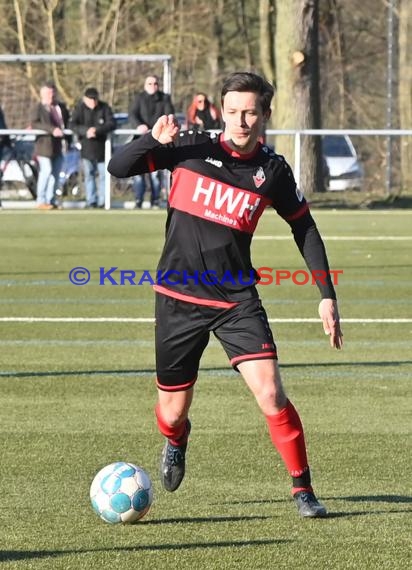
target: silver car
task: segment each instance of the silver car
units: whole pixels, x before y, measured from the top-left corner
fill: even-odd
[[[364,172],[363,166],[359,160],[353,143],[348,135],[324,135],[322,139],[322,145],[323,155],[326,161],[328,172],[328,190],[333,191],[341,191],[349,189],[356,189],[360,190],[363,186]]]

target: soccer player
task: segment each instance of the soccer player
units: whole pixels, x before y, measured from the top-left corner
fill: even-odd
[[[271,206],[290,226],[296,243],[310,271],[326,277],[316,280],[321,296],[319,311],[325,333],[329,334],[331,347],[342,348],[342,337],[335,291],[328,272],[329,266],[323,243],[304,196],[297,188],[291,169],[284,159],[259,141],[269,115],[274,89],[267,81],[254,73],[238,72],[228,76],[222,87],[221,102],[224,132],[216,136],[192,131],[180,132],[174,115],[160,116],[150,132],[126,145],[112,157],[107,169],[111,174],[121,178],[159,169],[169,169],[172,174],[165,243],[158,267],[158,279],[156,285],[156,363],[158,400],[155,411],[159,430],[166,438],[161,460],[161,479],[165,490],[176,491],[185,476],[185,458],[191,426],[188,416],[202,354],[208,343],[211,331],[219,339],[234,369],[241,373],[266,419],[271,439],[292,478],[292,492],[299,514],[305,517],[324,517],[327,510],[317,499],[313,491],[303,429],[299,415],[284,391],[277,361],[276,347],[266,314],[255,288],[259,278],[252,265],[250,247],[256,225],[265,208]]]

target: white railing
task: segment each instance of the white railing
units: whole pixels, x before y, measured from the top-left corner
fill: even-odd
[[[266,129],[266,135],[284,135],[294,136],[294,175],[297,183],[299,186],[301,169],[301,137],[307,135],[315,135],[319,136],[326,135],[341,135],[386,136],[389,141],[392,137],[403,136],[412,136],[412,129],[282,129]],[[32,135],[45,134],[44,131],[32,129],[0,129],[0,135]],[[109,210],[111,207],[111,177],[106,175],[105,182],[105,209]],[[112,142],[111,137],[108,137],[105,144],[105,159],[106,169],[112,154]],[[116,129],[112,134],[127,135],[136,135],[135,129]],[[71,130],[66,129],[64,133],[68,135],[74,134]]]
[[[350,135],[386,136],[389,139],[394,136],[412,136],[412,129],[320,129],[284,130],[268,129],[266,131],[266,135],[294,135],[294,152],[295,156],[294,167],[294,174],[298,187],[300,183],[301,161],[301,135],[316,135],[320,136],[325,135]]]

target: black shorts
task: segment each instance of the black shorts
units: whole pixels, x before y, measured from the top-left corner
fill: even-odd
[[[231,365],[237,370],[237,365],[243,361],[263,359],[277,359],[276,348],[265,311],[259,299],[252,299],[241,302],[229,309],[224,309],[194,304],[157,293],[155,314],[156,318],[155,336],[156,346],[156,362],[157,384],[160,389],[167,391],[188,390],[196,381],[201,357],[209,341],[210,331],[220,341],[230,360]]]

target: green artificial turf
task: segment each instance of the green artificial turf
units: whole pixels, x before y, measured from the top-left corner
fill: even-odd
[[[344,319],[412,319],[411,248],[412,237],[411,212],[314,212],[325,240],[332,268],[344,270],[337,285],[346,347],[340,352],[331,349],[319,323],[275,322],[273,326],[286,390],[300,412],[305,428],[315,490],[330,512],[325,520],[300,520],[290,496],[290,479],[271,445],[263,418],[239,375],[232,371],[219,344],[213,339],[205,353],[191,411],[192,429],[185,482],[174,495],[163,491],[158,480],[158,461],[163,442],[156,428],[153,410],[156,397],[154,381],[153,322],[127,322],[123,319],[153,317],[153,293],[150,285],[99,285],[100,267],[153,272],[163,244],[165,212],[23,212],[0,211],[0,344],[0,491],[0,565],[1,569],[132,570],[379,569],[402,570],[411,567],[411,428],[412,322],[351,322]],[[107,525],[93,513],[88,496],[90,483],[99,468],[118,459],[140,464],[152,476],[155,498],[151,511],[136,526]],[[284,223],[271,212],[265,212],[253,247],[254,265],[295,271],[305,267]],[[270,319],[317,318],[318,289],[286,282],[259,288]],[[87,267],[91,273],[90,284],[75,287],[67,277],[74,266]],[[17,321],[29,317],[56,319],[48,322]],[[58,320],[73,317],[86,320],[73,322]]]

